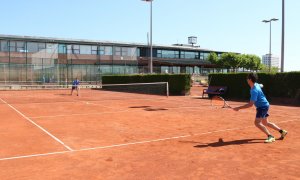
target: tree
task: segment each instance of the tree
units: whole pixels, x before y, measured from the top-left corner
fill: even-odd
[[[214,52],[211,52],[209,55],[207,60],[210,62],[212,63],[210,64],[213,64],[218,65],[219,63],[219,59],[218,55]]]
[[[262,67],[261,61],[260,57],[259,57],[255,55],[248,55],[249,61],[249,66],[250,68],[248,69],[257,71],[260,70]]]
[[[223,53],[219,59],[216,53],[210,53],[210,54],[208,57],[208,61],[209,61],[213,64],[220,66],[220,67],[228,69],[228,70],[232,68],[233,68],[236,72],[237,68],[249,69],[247,70],[256,71],[260,70],[263,68],[260,57],[256,55],[246,54],[227,53]]]
[[[249,69],[248,65],[249,63],[249,55],[245,54],[242,54],[238,55],[240,59],[241,63],[240,61],[240,67],[243,68],[243,72],[245,69]]]
[[[220,62],[221,66],[226,68],[228,69],[233,68],[235,69],[239,67],[240,65],[240,59],[236,53],[223,53],[221,56]]]
[[[259,57],[255,55],[248,54],[245,54],[241,55],[242,62],[241,63],[241,67],[249,70],[254,71],[254,70],[257,71],[263,68],[262,67],[262,66],[260,57]]]
[[[271,67],[271,71],[269,71],[270,69],[268,68],[270,67],[263,64],[261,64],[262,68],[261,67],[260,72],[270,73],[269,72],[271,73],[275,73],[279,72],[279,68],[277,67]]]

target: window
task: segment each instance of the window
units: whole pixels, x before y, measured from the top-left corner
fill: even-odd
[[[166,58],[179,58],[179,51],[169,50],[157,50],[157,57]]]
[[[92,47],[87,45],[80,45],[80,54],[91,54],[92,50]]]
[[[27,44],[27,48],[28,52],[38,52],[38,48],[37,43],[29,42]]]
[[[47,43],[46,46],[47,53],[53,53],[51,54],[56,53],[57,53],[58,45],[59,44],[53,44]]]
[[[91,54],[95,55],[99,54],[96,52],[98,51],[98,47],[96,46],[92,46],[91,49],[92,53],[91,51]]]
[[[70,54],[80,54],[80,46],[78,45],[67,45],[67,53]]]
[[[99,50],[99,54],[102,55],[112,55],[112,47],[110,46],[100,46]]]
[[[200,52],[200,60],[204,60],[204,53],[202,52]]]
[[[35,53],[33,52],[38,52],[42,50],[46,49],[46,44],[44,43],[28,42],[27,45],[27,51],[30,52]]]
[[[72,54],[72,45],[67,45],[67,54]]]
[[[129,48],[123,47],[121,49],[121,55],[124,56],[128,56],[128,52]]]
[[[14,41],[10,41],[9,44],[9,51],[11,52],[15,52],[16,50],[16,42]]]
[[[38,51],[40,51],[46,49],[46,44],[44,43],[38,43]]]
[[[157,50],[157,57],[160,57],[161,59],[162,55],[162,50]]]
[[[101,55],[105,55],[105,47],[103,46],[102,45],[99,49],[99,54]]]
[[[127,48],[127,55],[132,57],[136,57],[137,55],[137,48]]]
[[[62,54],[66,54],[67,51],[66,46],[65,44],[59,44],[58,47],[58,53]]]
[[[3,41],[3,39],[0,43],[0,51],[7,52],[8,50],[8,41]]]
[[[80,45],[72,45],[72,53],[75,54],[80,54]]]
[[[17,41],[19,42],[16,42],[16,48],[17,52],[26,52],[25,49],[25,42],[21,41]]]
[[[206,52],[205,54],[204,52],[204,60],[207,60],[210,53]]]
[[[121,47],[114,47],[114,55],[121,56]]]
[[[199,59],[199,52],[186,51],[182,51],[181,54],[181,58],[184,59]]]

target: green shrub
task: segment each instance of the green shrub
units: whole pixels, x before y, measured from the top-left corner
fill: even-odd
[[[258,77],[258,83],[265,85],[262,89],[268,99],[272,99],[272,97],[291,98],[296,98],[300,90],[300,72],[288,72],[286,73],[277,73],[273,74],[267,73],[257,73]],[[247,75],[249,73],[234,73],[222,74],[214,73],[209,75],[210,85],[227,86],[228,90],[226,97],[230,98],[241,99],[248,99],[250,96],[249,87],[246,81]]]

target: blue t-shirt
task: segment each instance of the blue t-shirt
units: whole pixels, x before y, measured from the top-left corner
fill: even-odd
[[[255,102],[255,106],[258,108],[263,107],[268,107],[269,105],[269,103],[266,98],[263,92],[258,83],[255,83],[253,88],[251,88],[250,93],[251,95],[250,100]]]
[[[74,86],[78,86],[79,84],[79,80],[74,80],[72,84]]]

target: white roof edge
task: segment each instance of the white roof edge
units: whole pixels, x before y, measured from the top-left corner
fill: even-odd
[[[44,37],[38,36],[30,36],[14,35],[10,35],[0,34],[0,38],[4,38],[21,39],[27,39],[42,40],[51,42],[52,41],[54,42],[65,41],[73,43],[84,43],[93,44],[91,43],[100,44],[118,44],[123,45],[138,46],[142,46],[146,47],[149,46],[149,45],[145,43],[125,42],[114,41],[98,40],[81,39],[63,38]],[[189,46],[169,45],[157,44],[153,44],[153,47],[170,48],[174,49],[173,48],[189,50],[197,50],[208,51],[223,52],[221,51],[216,51],[214,50],[201,48],[198,46],[193,47]]]

